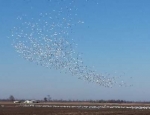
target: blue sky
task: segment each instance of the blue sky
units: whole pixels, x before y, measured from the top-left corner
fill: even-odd
[[[54,99],[103,99],[122,99],[127,100],[150,101],[149,98],[150,94],[149,92],[150,70],[149,72],[150,64],[149,60],[150,58],[150,14],[149,16],[150,8],[150,0],[87,0],[75,0],[73,6],[70,5],[70,0],[66,0],[59,2],[59,0],[52,0],[52,2],[45,0],[44,1],[40,0],[0,0],[0,32],[0,94],[0,98],[7,98],[12,95],[17,98],[23,98],[42,99],[49,94]],[[54,69],[48,69],[22,59],[12,46],[13,39],[11,36],[11,28],[21,25],[17,19],[18,16],[28,15],[28,19],[34,18],[38,19],[40,13],[50,13],[53,11],[66,6],[72,7],[71,13],[73,14],[77,14],[77,16],[72,15],[72,23],[75,23],[79,20],[84,21],[84,24],[80,24],[76,26],[72,27],[72,32],[67,39],[74,39],[74,42],[78,44],[76,51],[84,54],[82,56],[85,64],[91,67],[94,66],[96,71],[103,74],[108,73],[111,75],[121,76],[120,80],[124,80],[128,84],[132,84],[132,87],[120,87],[116,85],[112,88],[105,88],[94,83],[90,83],[86,81],[79,80],[77,76],[72,76],[68,74],[62,73]],[[63,16],[67,16],[67,10],[63,9]],[[53,13],[52,17],[56,15]],[[73,9],[77,8],[77,10]]]

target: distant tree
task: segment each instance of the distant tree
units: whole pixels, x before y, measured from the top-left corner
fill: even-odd
[[[47,102],[47,98],[45,96],[44,101]]]
[[[51,101],[51,96],[49,94],[47,97],[48,101]]]
[[[15,99],[13,95],[10,95],[9,99],[10,101],[14,101]]]

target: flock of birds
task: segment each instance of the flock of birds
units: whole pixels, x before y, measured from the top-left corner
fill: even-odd
[[[61,108],[75,108],[90,109],[125,109],[140,110],[150,110],[150,106],[146,106],[142,105],[144,106],[138,105],[135,106],[131,105],[100,105],[94,106],[96,105],[91,106],[79,105],[81,106],[75,105],[70,106],[68,105],[59,105],[61,106],[57,105],[46,105],[48,104],[43,105],[37,104],[39,105],[29,104],[23,104],[25,105],[20,105],[18,106],[25,107],[46,107]]]
[[[81,54],[76,51],[75,50],[76,45],[73,40],[69,38],[69,34],[71,34],[73,26],[84,23],[84,21],[78,20],[74,21],[74,16],[78,16],[75,12],[77,9],[77,7],[72,7],[72,4],[76,1],[74,0],[71,1],[67,0],[57,1],[53,0],[49,0],[49,2],[56,2],[56,4],[64,4],[58,9],[60,10],[56,9],[53,10],[49,13],[40,13],[37,19],[32,18],[28,20],[28,16],[24,15],[25,16],[20,16],[17,18],[21,23],[19,27],[13,27],[11,37],[14,37],[13,46],[18,53],[25,59],[29,61],[33,62],[37,64],[51,69],[55,69],[61,72],[63,71],[64,72],[73,75],[71,76],[76,76],[80,79],[87,80],[85,81],[93,82],[105,87],[112,87],[115,83],[116,85],[117,81],[115,77],[110,77],[99,74],[94,70],[93,70],[85,65],[81,56]],[[67,6],[63,5],[67,2],[69,2],[69,6]],[[73,11],[74,13],[73,14],[71,10],[75,10]],[[123,82],[120,84],[124,84]]]

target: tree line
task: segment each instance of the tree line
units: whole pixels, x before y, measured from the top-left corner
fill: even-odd
[[[133,101],[119,100],[120,99],[116,100],[114,99],[108,100],[102,100],[104,99],[98,100],[73,100],[69,99],[71,100],[57,99],[52,99],[50,95],[45,96],[43,99],[37,101],[42,102],[83,102],[98,103],[150,103],[150,101]],[[14,100],[20,101],[24,101],[27,99],[14,99],[16,98],[12,95],[10,95],[9,98],[5,99],[0,99],[0,101],[16,101]]]

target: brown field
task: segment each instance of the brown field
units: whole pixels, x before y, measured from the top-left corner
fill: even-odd
[[[0,115],[150,115],[150,109],[147,110],[143,109],[122,109],[106,108],[96,109],[74,108],[64,108],[58,107],[60,108],[48,107],[20,107],[20,104],[14,104],[10,102],[0,102]],[[61,103],[51,102],[53,103],[40,103],[35,105],[56,105],[61,106],[66,105],[71,106],[69,105],[82,106],[92,106],[103,105],[105,104],[95,103]],[[114,106],[112,105],[123,106],[130,106],[128,105],[137,106],[150,106],[150,105],[146,104],[112,104],[108,103],[110,104],[106,104],[104,105]]]

